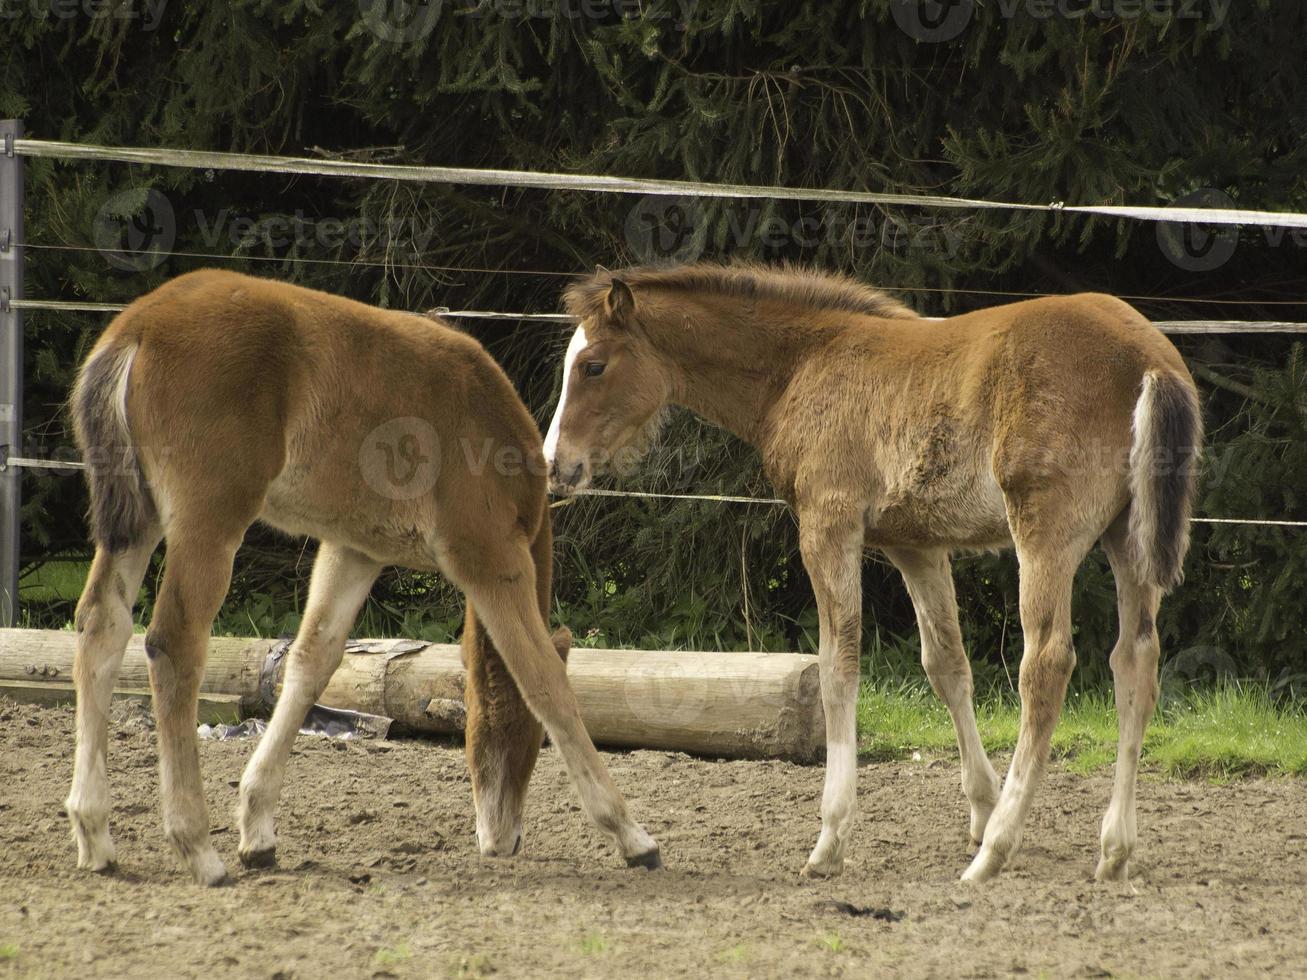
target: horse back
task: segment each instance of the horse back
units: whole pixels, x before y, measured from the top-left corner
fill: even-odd
[[[1010,544],[1007,504],[1010,495],[1061,481],[1070,489],[1077,473],[1118,482],[1105,493],[1125,496],[1125,461],[1131,445],[1131,421],[1144,373],[1160,367],[1188,378],[1182,360],[1165,336],[1128,305],[1107,295],[1081,294],[1005,305],[941,320],[872,320],[851,322],[802,364],[772,423],[767,467],[780,488],[793,498],[815,493],[863,494],[868,503],[868,545],[912,544],[987,549]]]
[[[167,492],[191,493],[202,484],[238,483],[259,495],[258,516],[284,531],[345,542],[383,561],[434,567],[440,528],[466,523],[472,509],[516,516],[532,536],[540,519],[545,492],[540,432],[502,370],[476,340],[437,321],[378,308],[302,287],[213,269],[179,277],[130,306],[100,341],[137,346],[130,384],[129,413],[135,441],[166,450],[145,454],[147,474]]]

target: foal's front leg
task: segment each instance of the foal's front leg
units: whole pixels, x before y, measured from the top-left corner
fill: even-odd
[[[885,553],[902,574],[913,603],[919,627],[923,665],[931,686],[948,708],[953,721],[960,754],[963,790],[970,804],[970,837],[977,844],[982,842],[986,826],[999,797],[999,780],[982,746],[974,712],[972,671],[961,637],[953,578],[947,551],[939,549],[886,548]]]
[[[803,872],[815,878],[836,875],[842,870],[845,851],[853,827],[856,805],[857,742],[856,735],[856,708],[860,671],[861,594],[861,559],[865,529],[860,519],[833,519],[832,508],[822,507],[822,513],[800,511],[800,545],[804,563],[813,585],[819,613],[820,637],[819,654],[821,685],[827,732],[826,774],[822,803],[822,832]]]
[[[341,662],[348,634],[381,567],[365,556],[346,547],[322,541],[315,561],[304,619],[288,655],[283,688],[269,724],[241,778],[238,817],[241,838],[239,858],[246,867],[268,867],[275,864],[275,810],[293,743],[305,718]]]

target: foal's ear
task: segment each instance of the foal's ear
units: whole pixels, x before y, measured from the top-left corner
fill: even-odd
[[[613,278],[608,295],[605,299],[605,312],[608,318],[620,324],[625,322],[635,309],[635,298],[629,286],[621,279]]]

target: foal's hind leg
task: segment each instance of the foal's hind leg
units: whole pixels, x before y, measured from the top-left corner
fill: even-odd
[[[997,874],[1020,847],[1025,819],[1048,760],[1052,733],[1060,713],[1075,660],[1071,629],[1071,598],[1074,573],[1093,541],[1042,530],[1058,526],[1046,513],[1046,522],[1038,532],[1022,534],[1018,524],[1016,537],[1020,574],[1020,610],[1025,643],[1019,678],[1021,717],[1017,746],[998,803],[986,829],[982,846],[962,878],[966,881],[985,881]]]
[[[953,578],[946,550],[888,549],[884,552],[902,574],[913,603],[919,625],[923,665],[932,687],[947,707],[952,718],[960,752],[963,790],[970,804],[970,837],[977,845],[982,841],[985,828],[999,797],[999,781],[981,743],[974,712],[972,670],[962,642]]]
[[[304,618],[287,660],[284,684],[270,723],[242,776],[239,824],[241,829],[240,860],[248,867],[266,867],[275,864],[274,815],[292,745],[306,715],[341,662],[348,633],[381,567],[369,558],[346,547],[322,542],[315,563]]]
[[[463,590],[531,711],[536,715],[563,756],[586,813],[597,826],[615,840],[629,866],[661,867],[658,847],[653,838],[629,816],[623,799],[599,756],[582,721],[575,695],[567,679],[565,665],[555,648],[540,611],[533,558],[523,535],[518,541],[493,541],[490,521],[485,522],[482,535],[448,549],[447,571],[451,579]]]
[[[1128,875],[1128,864],[1137,840],[1135,795],[1138,767],[1144,733],[1158,698],[1157,668],[1161,649],[1155,623],[1161,593],[1156,587],[1140,584],[1127,538],[1127,520],[1124,514],[1101,539],[1114,573],[1118,592],[1119,636],[1110,658],[1114,679],[1119,728],[1119,744],[1113,794],[1101,828],[1101,858],[1095,874],[1098,880],[1125,880]]]
[[[233,558],[243,531],[222,533],[210,527],[181,526],[169,529],[163,586],[145,639],[158,733],[162,809],[165,835],[198,884],[212,886],[225,882],[225,869],[211,843],[199,763],[197,739],[197,702],[212,622],[229,587]]]
[[[76,614],[77,646],[73,672],[76,690],[76,748],[73,780],[66,807],[78,851],[78,868],[100,872],[112,869],[116,856],[109,829],[110,800],[107,773],[107,732],[112,692],[132,630],[132,609],[153,550],[158,544],[158,532],[151,532],[149,540],[115,554],[102,547],[97,550]]]

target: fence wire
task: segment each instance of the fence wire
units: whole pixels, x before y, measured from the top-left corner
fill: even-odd
[[[390,164],[165,148],[129,148],[25,138],[12,140],[12,151],[18,155],[66,160],[98,160],[137,164],[251,172],[610,193],[711,198],[760,199],[978,210],[1000,210],[1082,214],[1144,221],[1296,228],[1307,228],[1307,214],[1248,209],[1115,205],[1070,205],[1060,201],[1035,204],[936,195],[617,177],[609,175],[552,173],[514,170]],[[1199,321],[1153,321],[1165,333],[1305,333],[1307,323],[1284,321],[1203,320]],[[785,506],[785,500],[742,496],[592,489],[580,492],[586,496]],[[10,300],[13,309],[109,313],[125,310],[124,304],[34,299]],[[558,313],[437,309],[432,311],[442,316],[523,321],[568,322],[574,318]],[[0,472],[9,467],[71,472],[86,468],[81,462],[0,456]],[[1307,521],[1248,518],[1192,518],[1195,523],[1303,528]],[[1126,297],[1137,301],[1242,303],[1238,300],[1188,300],[1170,297]],[[516,270],[464,270],[433,266],[433,271],[508,273]],[[349,260],[312,260],[354,265]],[[61,245],[36,245],[40,248],[75,248]],[[230,258],[226,256],[195,254],[199,258]],[[1266,303],[1297,305],[1297,301],[1271,301]]]
[[[687,197],[855,203],[974,210],[999,210],[1081,214],[1159,222],[1195,223],[1292,228],[1307,228],[1307,214],[1249,209],[1118,205],[1072,205],[1059,201],[1037,204],[922,194],[619,177],[606,175],[378,163],[167,148],[128,148],[17,137],[11,147],[17,155],[68,160],[95,160],[202,169],[471,185]]]

